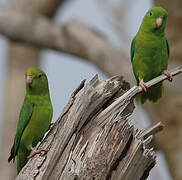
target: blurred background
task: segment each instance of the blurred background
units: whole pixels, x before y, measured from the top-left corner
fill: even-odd
[[[126,80],[130,82],[131,86],[135,85],[135,80],[133,75],[129,58],[129,52],[131,40],[137,32],[143,17],[148,9],[153,6],[160,6],[165,8],[169,12],[167,23],[166,32],[171,48],[171,54],[169,64],[169,69],[181,65],[182,55],[181,51],[182,43],[182,15],[181,11],[182,5],[182,1],[178,0],[136,0],[38,0],[8,0],[0,0],[0,42],[0,150],[0,179],[7,180],[11,180],[15,178],[16,174],[16,163],[8,163],[7,161],[16,130],[19,112],[22,104],[25,93],[24,72],[30,67],[39,67],[45,71],[49,80],[50,91],[54,109],[53,121],[56,121],[61,113],[63,108],[67,103],[71,94],[83,79],[87,79],[87,83],[95,74],[99,74],[100,79],[104,79],[118,74],[123,75]],[[161,133],[156,136],[157,160],[157,164],[152,170],[148,179],[152,180],[156,179],[165,180],[182,180],[182,75],[175,78],[173,83],[165,82],[165,98],[161,100],[159,104],[146,103],[143,107],[137,105],[134,112],[130,118],[133,124],[140,129],[144,129],[159,121],[163,122],[165,128]],[[32,30],[29,35],[30,40],[26,40],[24,33],[30,29],[18,23],[16,30],[12,28],[21,16],[11,16],[11,12],[17,13],[21,12],[26,21],[27,16],[33,17],[34,21],[30,21]],[[52,41],[45,41],[44,32],[51,27],[61,27],[56,30]],[[40,31],[41,37],[34,39],[36,28]],[[43,24],[48,21],[49,28]],[[34,20],[39,17],[39,21]],[[38,28],[39,22],[41,29]],[[8,15],[12,21],[9,21]]]

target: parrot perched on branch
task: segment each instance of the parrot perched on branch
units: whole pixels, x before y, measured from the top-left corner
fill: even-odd
[[[165,31],[164,33],[167,18],[167,14],[166,10],[160,7],[153,7],[148,11],[144,17],[141,25],[138,32],[132,41],[130,52],[131,60],[135,77],[137,81],[137,85],[140,85],[144,92],[136,97],[136,101],[142,104],[149,100],[153,102],[157,102],[163,95],[163,86],[161,82],[147,89],[146,82],[158,76],[162,73],[166,75],[171,82],[172,80],[172,76],[167,70],[169,54],[170,54],[169,46],[167,38],[165,36]]]
[[[42,149],[37,149],[39,150],[34,149],[38,142],[41,141],[45,133],[49,128],[52,118],[53,113],[53,109],[49,93],[48,80],[46,74],[42,70],[35,68],[31,68],[26,71],[25,77],[26,83],[26,94],[24,100],[24,102],[19,115],[19,119],[17,127],[16,135],[14,139],[14,144],[13,144],[8,162],[9,162],[13,159],[14,162],[16,154],[17,156],[17,172],[19,173],[24,166],[27,162],[29,158],[31,158],[36,154],[46,150]]]

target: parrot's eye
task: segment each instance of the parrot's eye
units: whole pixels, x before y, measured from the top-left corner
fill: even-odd
[[[38,78],[41,78],[42,76],[42,74],[40,74],[39,73]]]
[[[151,15],[149,16],[152,16],[152,12],[148,13]]]

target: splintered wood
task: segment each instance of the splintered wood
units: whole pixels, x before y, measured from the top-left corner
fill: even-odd
[[[133,98],[130,94],[128,83],[124,81],[122,77],[118,76],[105,80],[99,80],[97,75],[88,83],[82,82],[72,95],[67,105],[64,109],[61,115],[52,128],[40,146],[40,148],[46,149],[49,151],[45,154],[37,155],[28,161],[28,162],[17,177],[16,180],[72,180],[76,179],[85,180],[89,180],[93,179],[98,180],[138,180],[147,178],[150,170],[155,164],[155,154],[152,148],[148,148],[152,138],[155,133],[161,130],[162,125],[158,124],[153,128],[143,131],[135,129],[128,121],[128,117],[134,110]]]

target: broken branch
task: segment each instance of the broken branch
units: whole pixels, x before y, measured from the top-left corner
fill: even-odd
[[[130,180],[134,177],[138,180],[147,178],[151,169],[155,164],[155,154],[152,148],[148,148],[152,139],[154,134],[162,130],[162,126],[160,123],[145,131],[137,130],[128,122],[127,118],[134,110],[133,100],[137,93],[142,91],[140,87],[134,87],[129,90],[128,83],[125,82],[122,77],[116,76],[107,80],[99,80],[97,74],[87,85],[84,80],[72,95],[68,104],[60,117],[56,122],[46,138],[41,144],[39,148],[47,149],[49,153],[42,155],[37,155],[29,160],[16,179],[16,180],[20,180],[24,179],[28,180],[37,179],[41,180],[56,179],[64,180],[65,179],[88,179],[92,178],[99,179],[109,179],[113,180],[120,179]],[[147,85],[149,87],[168,78],[162,75],[148,82]],[[182,72],[180,67],[170,71],[173,76]]]

